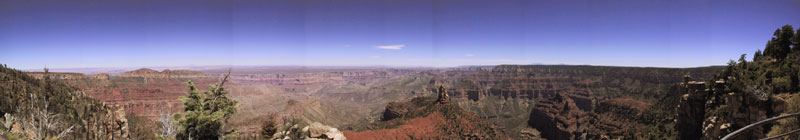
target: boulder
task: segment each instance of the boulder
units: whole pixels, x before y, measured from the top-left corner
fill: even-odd
[[[301,130],[306,134],[308,134],[306,139],[319,140],[346,140],[342,132],[335,128],[328,126],[315,122],[305,127]]]

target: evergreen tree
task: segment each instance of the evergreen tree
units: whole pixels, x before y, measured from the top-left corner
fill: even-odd
[[[187,82],[189,89],[189,95],[178,98],[184,103],[184,114],[176,114],[174,118],[178,121],[179,127],[176,139],[218,139],[223,137],[223,132],[225,125],[232,114],[236,113],[236,106],[238,102],[225,96],[229,93],[224,88],[224,84],[227,80],[230,74],[230,71],[218,85],[211,85],[207,91],[201,93],[194,85],[191,81]]]
[[[800,28],[799,28],[794,35],[793,42],[794,46],[793,44],[793,48],[798,49],[800,49]]]
[[[764,50],[764,56],[770,57],[772,58],[776,58],[777,51],[778,51],[776,47],[773,42],[776,39],[774,38],[768,41],[767,40],[766,46]]]
[[[764,53],[764,55],[772,57],[772,58],[781,60],[787,56],[792,50],[791,46],[793,43],[791,41],[794,35],[794,31],[792,25],[786,25],[774,31],[773,37],[767,44]],[[796,50],[800,49],[800,48],[793,48]]]
[[[738,62],[738,63],[740,67],[740,69],[747,69],[747,67],[746,54],[742,54],[739,59]]]
[[[756,61],[760,59],[762,55],[762,51],[760,49],[758,50],[754,53],[753,61]]]
[[[777,45],[782,48],[785,48],[790,49],[793,44],[794,32],[794,30],[792,26],[790,25],[783,25],[779,34],[775,36],[778,40]],[[795,50],[800,49],[800,48],[795,48]]]

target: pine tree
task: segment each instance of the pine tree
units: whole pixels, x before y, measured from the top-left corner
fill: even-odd
[[[740,65],[740,69],[745,69],[746,71],[747,67],[746,54],[742,54],[739,59],[738,62],[739,67]]]
[[[777,59],[781,60],[787,56],[793,50],[800,50],[800,48],[795,47],[795,48],[790,47],[793,45],[792,39],[794,36],[794,31],[792,25],[786,25],[776,30],[773,34],[773,38],[767,42],[766,49],[765,47],[764,55]]]
[[[794,35],[793,42],[794,45],[793,46],[794,49],[800,49],[800,28],[799,28]]]
[[[754,53],[753,61],[756,61],[760,59],[762,55],[762,51],[760,49],[758,50]]]
[[[179,125],[178,132],[176,136],[177,139],[218,139],[222,137],[225,125],[232,114],[236,113],[236,106],[238,102],[225,96],[229,93],[225,90],[224,85],[230,75],[230,71],[218,85],[211,85],[207,91],[201,93],[194,85],[191,81],[187,82],[187,86],[189,87],[189,95],[180,97],[179,100],[183,101],[184,113],[182,114],[176,114],[174,117],[177,121]]]

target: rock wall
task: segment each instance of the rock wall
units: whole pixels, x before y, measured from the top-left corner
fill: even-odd
[[[747,125],[778,115],[784,111],[786,104],[784,101],[771,96],[758,96],[761,95],[767,95],[762,91],[756,90],[745,92],[737,92],[723,93],[727,87],[726,81],[720,80],[711,83],[692,81],[690,77],[686,76],[682,86],[684,94],[678,107],[678,115],[675,126],[678,131],[680,139],[687,140],[707,139],[711,140],[720,138]],[[761,127],[757,127],[749,131],[736,136],[734,139],[740,140],[765,138],[768,130],[772,124],[766,124]]]
[[[600,138],[604,135],[616,138],[629,138],[644,133],[623,133],[628,129],[635,131],[640,127],[654,126],[653,120],[662,120],[659,122],[670,123],[664,120],[674,120],[674,116],[666,115],[653,115],[655,111],[648,111],[646,115],[641,115],[650,105],[641,102],[655,103],[664,98],[673,97],[669,109],[673,109],[679,98],[674,94],[677,89],[677,84],[682,81],[681,76],[688,73],[701,78],[709,77],[719,71],[720,67],[694,68],[684,69],[587,66],[527,65],[502,65],[493,67],[489,71],[481,70],[450,70],[433,74],[440,77],[438,81],[446,86],[450,96],[461,105],[479,113],[482,117],[515,131],[527,126],[501,121],[522,116],[520,121],[530,120],[542,124],[550,123],[554,126],[562,124],[564,120],[551,119],[557,117],[565,117],[570,114],[550,113],[548,117],[545,113],[535,114],[531,110],[548,110],[542,105],[559,96],[569,99],[575,106],[573,112],[583,112],[588,119],[598,121],[598,123],[575,125],[587,131],[576,133],[590,138]],[[600,113],[594,111],[602,100],[617,106],[622,106],[622,108]],[[504,105],[510,100],[537,101],[531,107],[511,104]],[[543,136],[568,130],[552,131],[537,128]],[[613,104],[614,100],[622,101],[626,104]],[[432,86],[428,91],[436,91]],[[544,119],[535,119],[540,116]],[[649,121],[640,121],[645,119]]]
[[[702,135],[702,124],[704,120],[706,99],[707,91],[706,92],[705,82],[690,81],[691,79],[687,76],[683,83],[681,85],[685,94],[682,97],[678,107],[678,118],[676,124],[676,130],[679,130],[679,138],[684,140],[693,139],[699,139]]]
[[[528,125],[540,131],[543,138],[554,140],[589,139],[610,139],[622,136],[629,131],[635,131],[636,127],[634,124],[622,121],[630,121],[625,119],[634,118],[636,115],[622,117],[617,114],[609,113],[610,111],[600,114],[590,111],[583,111],[576,103],[573,98],[565,94],[558,94],[554,97],[538,102],[530,113],[530,117],[528,121]],[[618,106],[616,107],[629,108],[631,106]]]
[[[588,122],[591,118],[591,114],[580,111],[572,99],[563,94],[557,94],[556,97],[551,100],[544,100],[538,103],[532,111],[530,115],[529,125],[542,132],[541,137],[553,140],[568,140],[580,138],[581,134],[585,132],[585,127],[580,127],[581,124],[588,124]]]

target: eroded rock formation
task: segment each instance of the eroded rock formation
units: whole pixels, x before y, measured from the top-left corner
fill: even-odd
[[[707,93],[705,86],[705,82],[689,81],[692,79],[688,76],[685,76],[685,80],[681,85],[685,94],[681,96],[681,100],[679,106],[677,107],[678,111],[678,118],[676,124],[676,129],[679,130],[679,137],[684,140],[689,139],[699,139],[702,135],[702,125],[704,120],[706,99]]]
[[[737,92],[723,93],[727,87],[726,81],[718,80],[711,83],[693,81],[687,76],[682,84],[683,91],[685,92],[678,107],[678,116],[676,120],[676,129],[679,133],[681,139],[687,140],[702,139],[719,139],[732,132],[752,123],[774,116],[783,112],[786,104],[784,101],[772,96],[759,96],[766,95],[763,91],[755,90],[748,92]],[[765,132],[772,125],[768,124],[761,127],[757,127],[749,131],[736,136],[734,139],[758,139],[766,137]]]
[[[443,86],[440,86],[437,93],[438,93],[437,102],[438,103],[449,103],[450,101],[448,93]]]
[[[392,102],[388,104],[387,104],[386,108],[382,116],[381,120],[390,120],[402,117],[402,116],[410,111],[410,109],[413,109],[413,105],[410,104],[406,102]]]
[[[588,113],[580,111],[574,101],[570,98],[563,94],[557,94],[555,97],[549,100],[544,100],[538,103],[532,111],[530,116],[529,125],[542,132],[542,137],[553,140],[565,140],[576,139],[586,132],[585,127],[579,126],[582,124],[588,124],[592,116]]]
[[[109,80],[109,74],[107,73],[99,73],[101,74],[97,74],[90,76],[92,79],[103,80]]]

